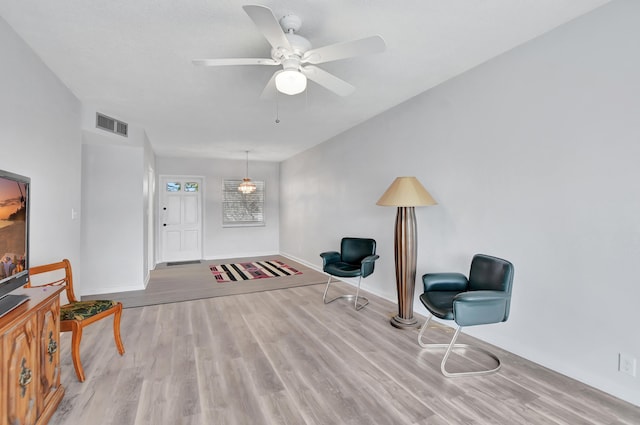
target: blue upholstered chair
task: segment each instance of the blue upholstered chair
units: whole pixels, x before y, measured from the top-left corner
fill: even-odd
[[[374,239],[346,237],[341,240],[341,248],[340,252],[332,251],[319,254],[323,260],[323,271],[330,275],[323,296],[324,303],[327,304],[341,298],[354,300],[354,308],[359,311],[370,302],[366,297],[359,296],[360,284],[362,279],[373,273],[375,261],[380,257],[375,254],[376,250],[376,242]],[[338,277],[349,278],[358,277],[358,283],[355,295],[343,295],[327,300],[327,295],[331,281],[333,276]],[[359,300],[364,301],[359,304]]]
[[[506,260],[482,254],[478,254],[473,257],[468,278],[459,273],[432,273],[423,275],[424,292],[419,298],[427,309],[431,313],[420,330],[418,337],[418,344],[424,348],[447,348],[441,364],[441,371],[446,377],[477,375],[482,375],[497,372],[501,366],[499,358],[490,352],[478,347],[470,347],[465,344],[455,344],[462,327],[504,322],[508,319],[514,270],[514,266]],[[454,348],[471,348],[484,352],[497,362],[497,366],[492,369],[476,371],[451,373],[446,370],[446,363],[451,353]],[[433,316],[446,320],[453,320],[458,325],[450,344],[428,344],[423,341],[423,335]]]

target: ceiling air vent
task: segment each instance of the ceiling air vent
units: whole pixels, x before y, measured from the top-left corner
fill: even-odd
[[[128,135],[128,124],[114,119],[100,113],[96,113],[96,127],[107,131],[127,137]]]

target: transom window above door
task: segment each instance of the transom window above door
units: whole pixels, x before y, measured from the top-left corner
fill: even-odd
[[[182,190],[185,192],[199,192],[199,183],[195,182],[184,182],[184,189],[181,182],[167,182],[165,189],[168,192],[179,192]]]

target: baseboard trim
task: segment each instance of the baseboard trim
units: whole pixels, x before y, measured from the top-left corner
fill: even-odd
[[[247,252],[226,254],[222,256],[209,256],[203,259],[205,261],[212,261],[233,259],[240,258],[260,257],[276,255],[281,255],[276,251],[270,251],[266,252]]]
[[[88,291],[84,291],[80,294],[81,298],[84,296],[89,296],[103,294],[109,294],[114,293],[135,291],[140,290],[144,290],[147,286],[144,284],[139,284],[135,285],[126,286],[110,287],[103,287]]]
[[[278,255],[280,255],[284,257],[297,262],[303,265],[319,272],[322,273],[322,268],[315,264],[309,262],[305,260],[292,255],[287,253],[280,252]]]

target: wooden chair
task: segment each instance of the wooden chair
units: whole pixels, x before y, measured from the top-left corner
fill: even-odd
[[[113,326],[115,342],[119,353],[123,355],[125,351],[120,334],[120,324],[122,309],[122,303],[109,300],[98,300],[78,301],[74,293],[72,271],[69,260],[65,259],[59,262],[40,266],[30,267],[30,278],[27,287],[51,286],[65,285],[68,304],[60,306],[60,332],[72,331],[72,358],[77,377],[80,382],[84,382],[85,377],[80,358],[80,346],[83,328],[110,315],[114,316]],[[31,280],[32,276],[44,273],[50,273],[37,279],[39,281],[43,278],[48,282],[33,284]],[[64,275],[61,277],[60,269],[64,271]]]

